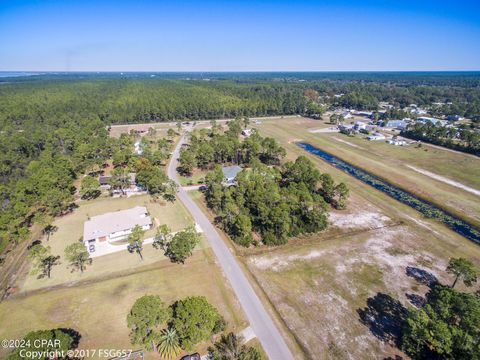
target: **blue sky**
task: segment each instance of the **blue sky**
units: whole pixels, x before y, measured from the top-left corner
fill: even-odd
[[[480,1],[434,1],[426,0],[368,1],[180,1],[99,1],[47,1],[17,1],[1,0],[0,5],[0,70],[51,71],[298,71],[445,70],[480,70]]]

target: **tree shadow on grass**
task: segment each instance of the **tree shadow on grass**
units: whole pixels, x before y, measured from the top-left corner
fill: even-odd
[[[416,281],[427,286],[431,288],[432,287],[437,284],[439,284],[439,282],[435,275],[423,269],[415,267],[407,266],[405,271],[406,271],[407,276],[414,278]]]
[[[78,346],[80,342],[81,337],[82,337],[80,333],[74,329],[70,328],[61,328],[57,329],[60,330],[65,333],[69,335],[73,338],[73,342],[71,346],[72,349],[76,349]]]
[[[360,318],[360,322],[369,327],[370,330],[374,336],[383,341],[389,343],[398,347],[401,336],[403,325],[404,327],[407,310],[399,301],[384,293],[378,293],[373,297],[368,298],[367,305],[364,309],[357,309]]]
[[[417,308],[420,308],[424,306],[426,302],[426,300],[423,296],[413,293],[406,293],[405,295],[411,304]]]

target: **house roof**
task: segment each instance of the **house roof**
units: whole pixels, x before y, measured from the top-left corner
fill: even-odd
[[[110,182],[111,176],[99,176],[99,183],[102,185],[108,184],[109,180]]]
[[[98,237],[105,236],[115,232],[128,230],[132,229],[135,225],[143,226],[152,224],[152,221],[145,206],[136,206],[136,207],[125,210],[107,213],[92,217],[84,223],[84,235],[83,237],[84,241],[94,239]]]
[[[240,166],[235,165],[235,166],[222,167],[222,171],[224,175],[225,178],[229,179],[233,178],[234,179],[239,172],[243,170],[242,169]]]

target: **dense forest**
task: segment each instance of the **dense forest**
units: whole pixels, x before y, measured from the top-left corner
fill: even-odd
[[[426,141],[438,145],[464,152],[471,153],[480,156],[480,132],[469,129],[465,127],[458,127],[460,128],[451,127],[437,126],[429,122],[425,124],[414,124],[401,132],[402,135],[416,140]]]
[[[28,237],[33,223],[46,230],[53,218],[73,209],[74,180],[80,175],[101,165],[115,153],[119,154],[119,143],[108,136],[108,126],[112,124],[193,119],[200,119],[297,114],[315,117],[327,109],[344,106],[360,109],[376,110],[380,101],[387,101],[394,105],[403,106],[412,103],[427,105],[433,102],[450,103],[445,110],[480,122],[480,73],[317,73],[167,74],[47,74],[29,77],[1,78],[0,86],[0,252],[10,243],[15,243]],[[334,94],[345,94],[339,98]]]

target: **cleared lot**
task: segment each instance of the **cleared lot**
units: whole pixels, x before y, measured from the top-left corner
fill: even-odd
[[[163,201],[155,202],[148,194],[126,198],[100,198],[95,200],[80,202],[80,206],[71,213],[55,220],[54,225],[59,229],[51,235],[48,242],[43,237],[43,244],[51,247],[51,254],[60,256],[61,264],[52,268],[52,277],[48,279],[37,279],[35,275],[25,274],[25,280],[19,282],[20,291],[28,291],[44,287],[52,286],[68,282],[73,282],[85,280],[107,275],[165,260],[167,261],[162,252],[149,245],[144,245],[144,261],[141,260],[137,254],[131,254],[126,251],[119,252],[95,258],[92,263],[83,274],[79,272],[72,272],[64,258],[65,247],[78,241],[83,235],[83,224],[89,217],[109,212],[126,209],[136,206],[146,206],[153,219],[155,227],[161,224],[167,224],[175,232],[193,224],[193,220],[179,201],[172,203]],[[149,237],[155,235],[155,228],[146,232],[145,236]],[[203,240],[201,246],[207,246]]]
[[[215,263],[213,254],[210,249],[195,252],[185,265],[173,264],[168,261],[132,269],[125,274],[116,274],[114,278],[91,282],[73,287],[69,286],[47,291],[38,291],[28,296],[19,295],[0,303],[0,317],[2,324],[0,328],[0,337],[10,339],[20,338],[31,330],[63,327],[75,329],[81,333],[80,349],[127,349],[139,347],[130,344],[126,318],[127,313],[137,298],[146,294],[158,294],[165,302],[170,303],[177,299],[192,295],[205,295],[227,320],[229,329],[233,331],[240,331],[247,325],[242,311],[230,288],[226,284],[221,271]],[[204,351],[209,344],[202,344],[198,349]],[[5,349],[0,349],[0,358],[6,355]],[[151,353],[146,358],[159,358]]]

